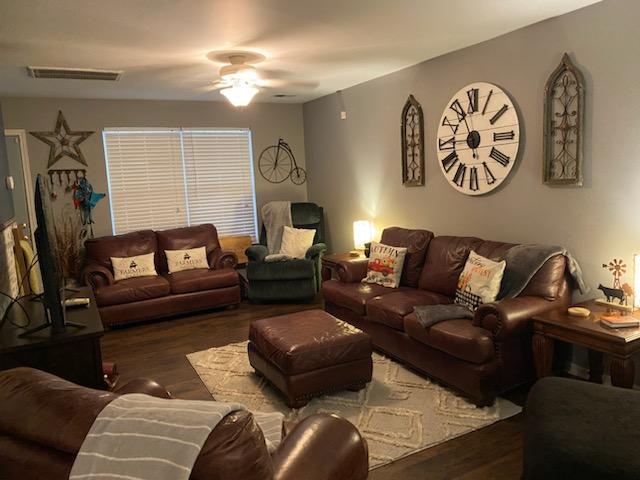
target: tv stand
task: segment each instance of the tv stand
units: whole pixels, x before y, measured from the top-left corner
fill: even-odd
[[[20,307],[14,306],[8,314],[8,322],[0,331],[0,371],[21,366],[26,366],[46,371],[78,384],[92,388],[105,389],[106,385],[103,377],[100,339],[104,332],[103,327],[91,288],[80,288],[78,296],[91,298],[89,307],[67,308],[66,313],[67,320],[66,325],[70,327],[60,331],[54,331],[42,303],[36,299],[23,299],[19,302],[28,314],[28,318]],[[29,320],[38,326],[25,331],[13,325],[24,324]]]

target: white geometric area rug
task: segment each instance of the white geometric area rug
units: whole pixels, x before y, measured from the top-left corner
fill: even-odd
[[[218,401],[240,402],[253,411],[281,411],[289,421],[301,419],[318,412],[333,413],[345,418],[354,424],[368,441],[371,468],[378,467],[416,452],[486,426],[519,413],[522,408],[504,399],[498,398],[492,407],[479,408],[460,396],[410,371],[394,361],[377,353],[373,353],[373,378],[366,388],[358,392],[343,391],[315,398],[306,406],[297,410],[287,407],[276,390],[263,379],[255,375],[247,356],[247,341],[189,354],[187,358],[213,397]]]

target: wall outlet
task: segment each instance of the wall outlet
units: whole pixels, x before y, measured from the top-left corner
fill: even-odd
[[[346,120],[347,118],[347,113],[346,111],[342,111],[341,110],[340,115],[341,120]]]
[[[7,176],[5,179],[6,188],[9,190],[13,190],[15,188],[15,184],[14,179],[12,176]]]

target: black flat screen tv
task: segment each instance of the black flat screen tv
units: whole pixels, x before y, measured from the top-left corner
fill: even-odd
[[[50,200],[50,195],[44,177],[38,175],[36,179],[35,192],[35,206],[37,225],[34,235],[37,251],[37,256],[42,278],[43,288],[42,301],[45,308],[48,320],[53,332],[61,332],[65,330],[64,290],[65,284],[63,270],[61,266],[57,248],[55,221]]]

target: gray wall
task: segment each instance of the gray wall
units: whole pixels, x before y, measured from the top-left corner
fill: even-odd
[[[24,129],[28,131],[53,131],[58,110],[62,110],[71,130],[92,130],[97,132],[80,145],[88,163],[88,176],[96,192],[108,192],[102,137],[102,130],[106,127],[246,127],[252,130],[254,161],[257,165],[259,153],[266,147],[277,142],[278,137],[284,137],[290,144],[298,161],[304,166],[304,145],[302,111],[301,105],[291,104],[252,104],[248,109],[237,109],[223,102],[150,101],[62,99],[54,98],[6,98],[2,100],[6,128]],[[255,173],[258,213],[262,204],[272,200],[304,201],[307,197],[306,185],[296,186],[289,181],[276,185],[266,182],[256,169]],[[32,174],[45,173],[48,156],[48,146],[28,134],[28,147]],[[96,236],[111,234],[111,223],[108,199],[99,202],[94,212],[94,231]],[[81,164],[65,157],[51,168],[84,168]],[[55,202],[70,202],[72,196],[64,195]]]
[[[600,265],[614,257],[622,257],[631,268],[632,253],[640,251],[640,221],[638,217],[640,168],[640,63],[636,61],[640,35],[640,3],[635,0],[607,0],[598,4],[411,67],[305,104],[304,109],[306,156],[309,175],[308,198],[326,208],[331,251],[343,251],[353,248],[351,225],[355,219],[372,218],[379,229],[392,225],[429,228],[438,234],[473,235],[492,240],[562,244],[568,247],[582,263],[589,285],[611,284],[611,277]],[[510,93],[521,113],[522,140],[518,162],[506,184],[491,194],[476,198],[460,194],[447,184],[437,164],[435,142],[439,118],[450,97],[462,86],[475,81],[493,82]],[[586,76],[585,184],[583,188],[553,188],[542,184],[542,149],[543,93],[545,82],[565,51],[570,53]],[[426,187],[403,187],[401,183],[400,140],[400,113],[408,94],[413,94],[423,107],[426,125]],[[339,112],[346,109],[349,118],[341,122]],[[632,283],[631,272],[622,280]]]

